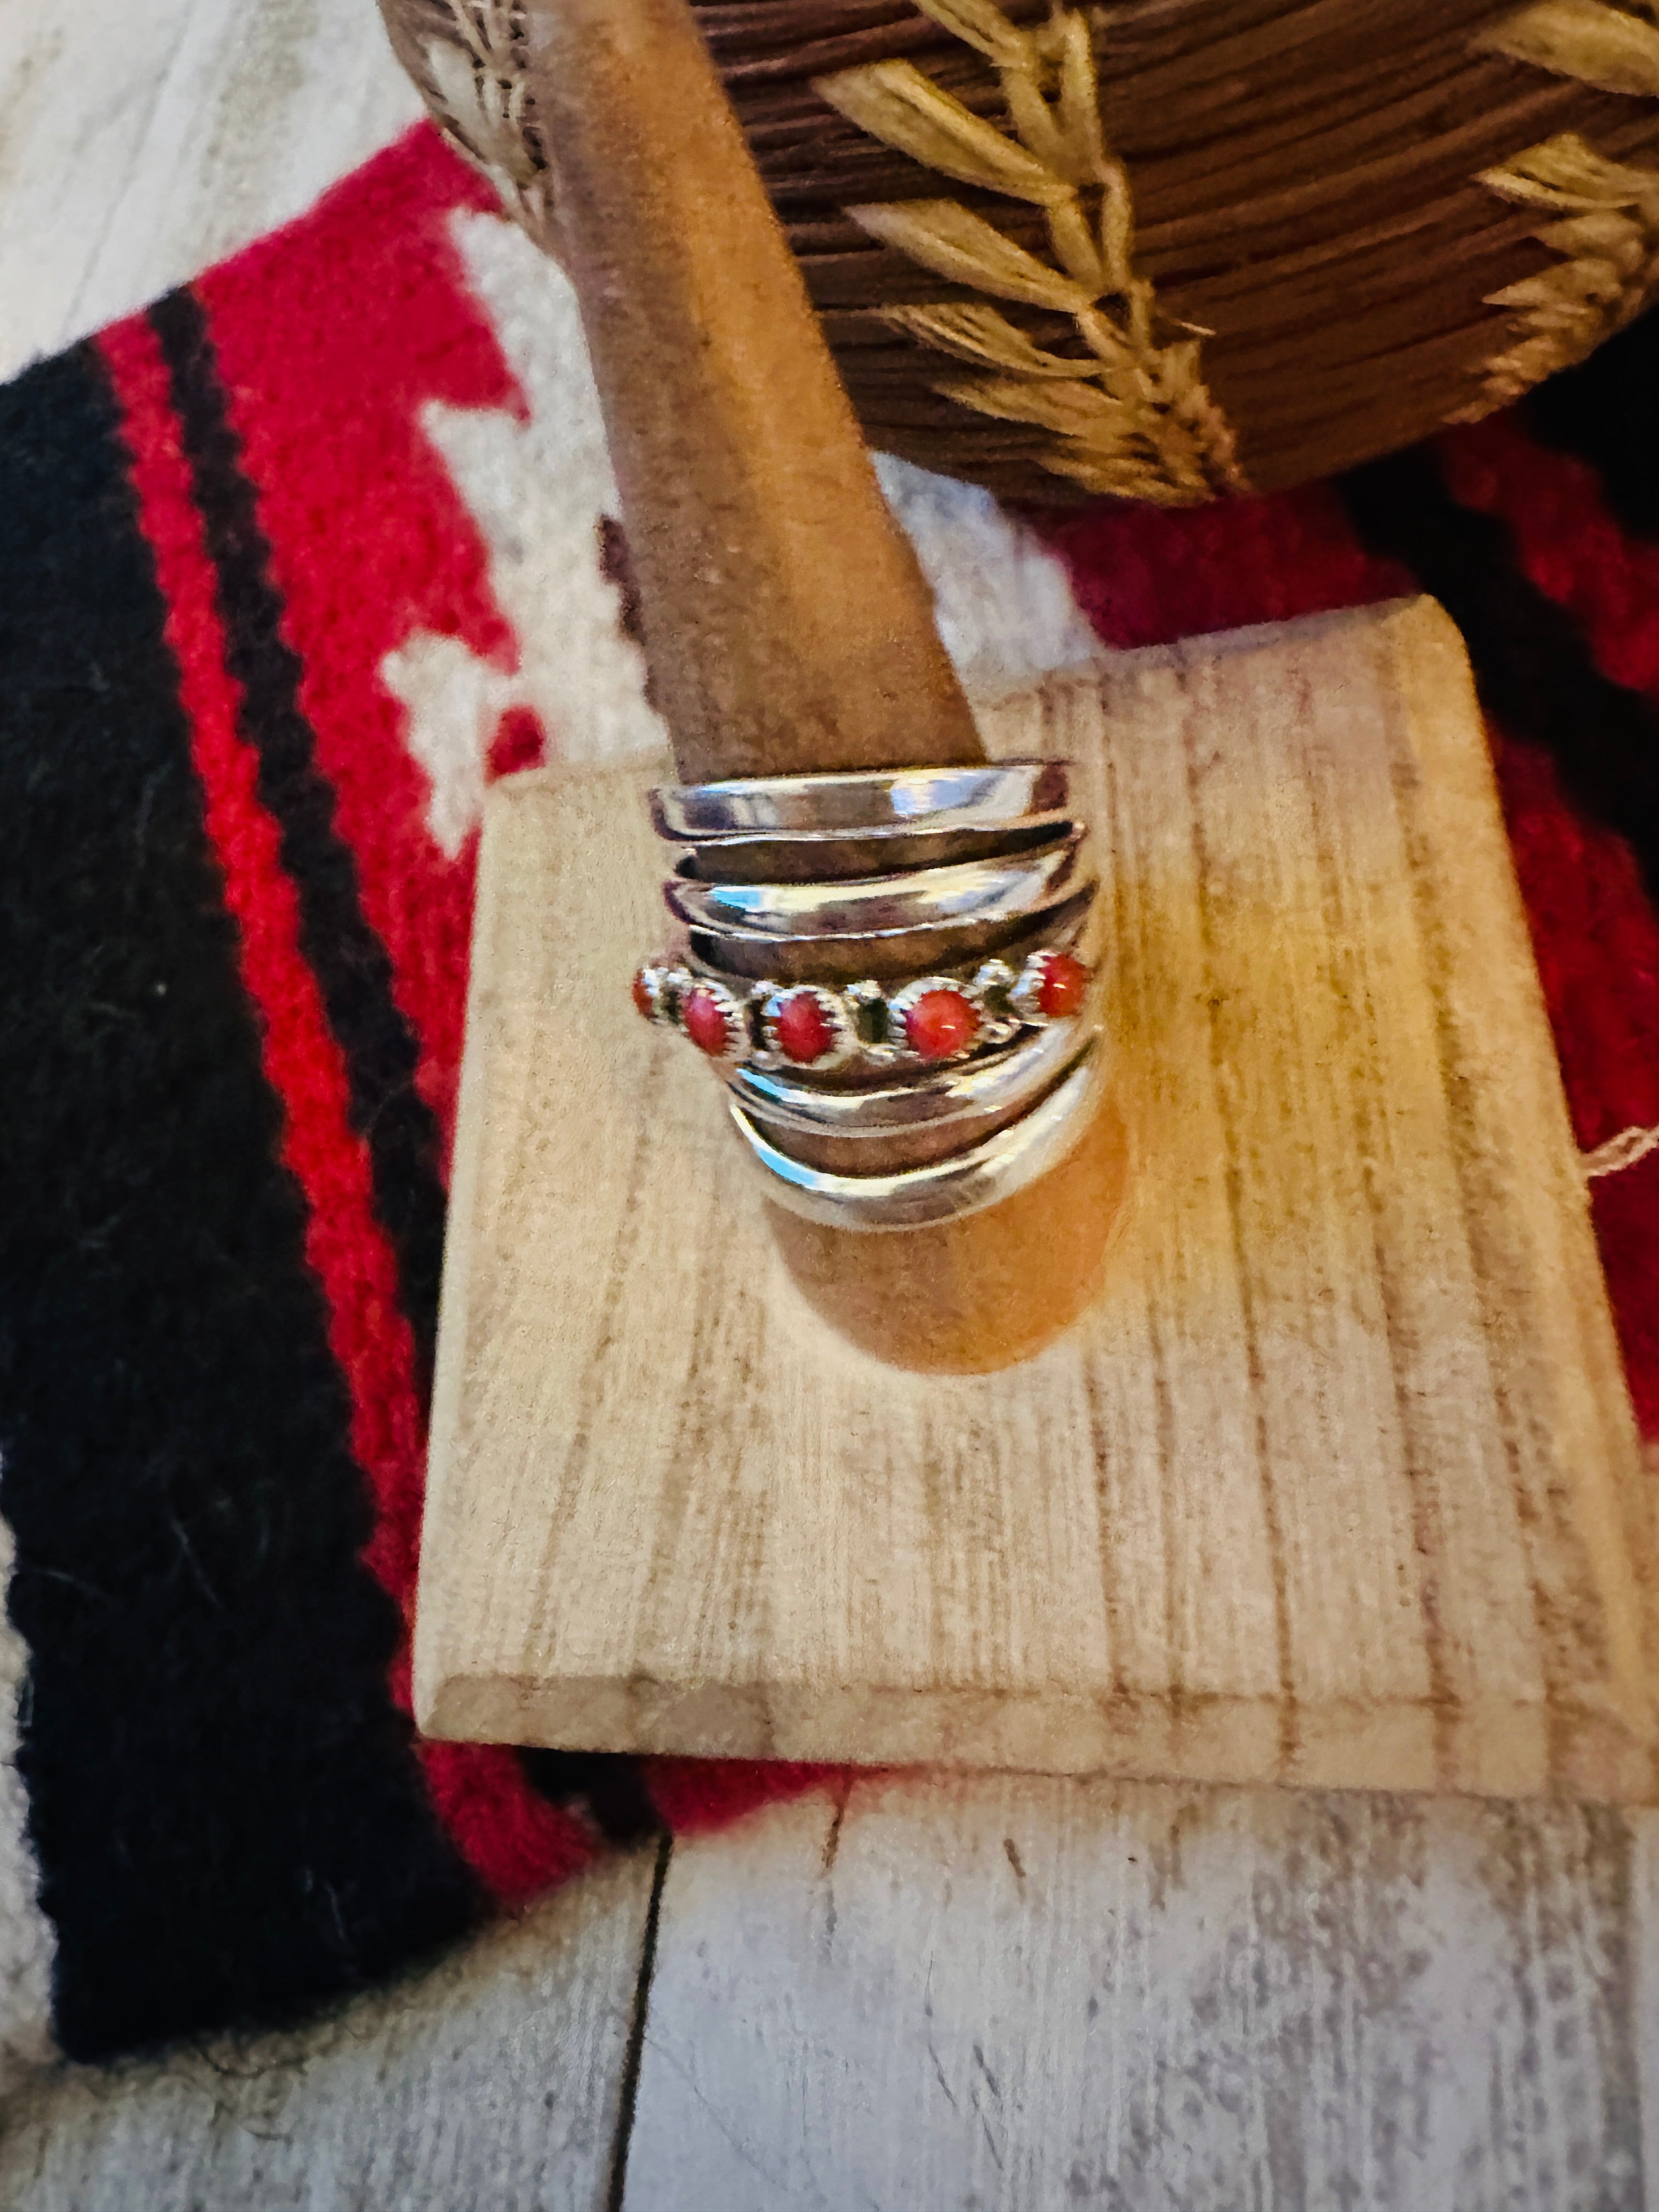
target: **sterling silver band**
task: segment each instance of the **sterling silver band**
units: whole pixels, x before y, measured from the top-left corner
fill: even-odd
[[[752,1061],[731,1068],[726,1078],[735,1101],[756,1124],[785,1139],[790,1132],[866,1141],[922,1125],[959,1128],[965,1136],[999,1122],[1037,1100],[1068,1072],[1094,1040],[1091,1024],[1075,1019],[1021,1033],[1014,1042],[982,1057],[934,1069],[926,1081],[891,1082],[871,1088],[827,1087],[783,1066],[763,1067]]]
[[[672,877],[665,885],[665,902],[675,916],[693,928],[732,933],[746,939],[870,938],[944,927],[963,929],[1002,923],[1043,913],[1092,885],[1094,876],[1085,832],[1073,827],[1062,837],[1030,853],[830,883],[699,883]]]
[[[775,977],[781,981],[825,981],[848,984],[873,973],[887,979],[967,964],[990,952],[1016,962],[1039,947],[1070,943],[1078,936],[1095,892],[1091,884],[1054,904],[994,927],[981,922],[859,936],[768,936],[732,930],[690,932],[689,944],[695,962],[730,978]]]
[[[1059,811],[1067,805],[1069,765],[1060,760],[1024,759],[963,767],[929,767],[660,787],[651,794],[652,817],[659,836],[671,842],[696,843],[721,836],[763,834],[795,836],[866,834],[884,827],[904,831],[924,826],[932,830],[1008,828],[1032,812]]]
[[[750,884],[826,883],[849,878],[872,877],[970,860],[994,859],[1047,845],[1070,830],[1074,818],[1062,808],[1028,812],[1006,826],[945,828],[890,824],[860,832],[737,835],[700,842],[683,848],[675,864],[675,874],[696,881]]]
[[[676,850],[664,900],[687,932],[686,949],[642,968],[634,986],[641,1012],[678,1029],[709,1057],[729,1087],[733,1120],[774,1198],[807,1218],[857,1230],[914,1227],[992,1206],[1059,1161],[1083,1133],[1104,1067],[1093,971],[1097,878],[1085,827],[1068,809],[1070,772],[1061,760],[1018,762],[668,787],[652,795],[654,822]]]
[[[1002,1201],[1060,1163],[1082,1139],[1098,1100],[1104,1059],[1091,1042],[1081,1063],[1030,1111],[981,1140],[941,1159],[885,1173],[841,1174],[812,1168],[770,1143],[740,1106],[732,1104],[732,1119],[765,1176],[766,1194],[797,1214],[830,1225],[864,1231],[912,1229],[969,1214]]]

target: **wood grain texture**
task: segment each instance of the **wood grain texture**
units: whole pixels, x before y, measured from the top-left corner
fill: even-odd
[[[628,2212],[974,2207],[983,2212],[1079,2205],[1122,2212],[1637,2212],[1644,2190],[1627,1929],[1629,1845],[1623,1817],[1606,1808],[998,1778],[949,1782],[863,1778],[842,1797],[819,1790],[720,1838],[677,1847],[665,1889],[626,2179]]]
[[[435,1968],[288,2034],[216,2040],[161,2063],[59,2069],[0,2110],[0,2202],[17,2212],[455,2212],[471,2207],[542,2212],[599,2212],[606,2205],[653,1864],[650,1853],[618,1860]]]
[[[18,0],[0,0],[0,378],[131,311],[306,208],[317,195],[419,118],[421,102],[390,54],[374,7],[342,0],[85,0],[70,15]]]
[[[1641,1799],[1651,1792],[1652,1712],[1639,1584],[1648,1553],[1640,1468],[1572,1144],[1460,641],[1439,610],[1419,602],[1138,655],[987,718],[993,750],[1060,750],[1078,761],[1113,901],[1109,1026],[1134,1175],[1102,1292],[1082,1322],[1023,1365],[987,1376],[915,1376],[857,1352],[810,1314],[786,1277],[705,1068],[631,1013],[626,978],[659,925],[642,771],[548,774],[496,787],[485,830],[416,1647],[416,1710],[434,1734],[623,1747]]]
[[[1642,2118],[1644,2170],[1646,2179],[1645,2202],[1650,2212],[1659,2206],[1659,1812],[1645,1809],[1628,1811],[1624,1816],[1630,1837],[1630,1873],[1627,1914],[1632,1989],[1632,2041]]]

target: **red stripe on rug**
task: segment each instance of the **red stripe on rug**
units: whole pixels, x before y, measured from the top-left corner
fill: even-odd
[[[1442,437],[1435,445],[1448,489],[1462,505],[1501,519],[1510,527],[1516,562],[1536,588],[1572,614],[1597,664],[1613,680],[1659,700],[1659,547],[1627,534],[1601,499],[1597,473],[1588,463],[1534,441],[1514,410]]]
[[[452,637],[504,671],[516,665],[517,642],[492,593],[486,546],[420,418],[428,405],[524,413],[523,400],[487,319],[466,286],[447,226],[458,210],[495,210],[490,191],[423,126],[346,180],[304,218],[205,275],[195,289],[206,313],[228,408],[270,549],[270,576],[283,602],[283,635],[302,665],[299,702],[315,735],[316,761],[336,793],[335,826],[355,855],[364,913],[393,960],[395,998],[420,1044],[419,1089],[438,1116],[447,1153],[459,1067],[473,883],[473,847],[450,862],[428,830],[429,779],[404,742],[404,712],[380,675],[385,658],[420,630]]]
[[[365,1559],[408,1619],[412,1601],[425,1457],[414,1382],[412,1334],[398,1302],[395,1259],[374,1216],[368,1146],[351,1128],[346,1070],[300,944],[297,896],[281,865],[279,829],[257,796],[258,755],[239,735],[240,690],[228,671],[215,574],[196,509],[161,349],[149,325],[140,318],[110,328],[98,342],[121,412],[141,529],[151,550],[167,612],[164,635],[175,659],[207,829],[224,875],[226,906],[239,928],[243,978],[259,1018],[264,1073],[285,1109],[281,1158],[302,1189],[307,1205],[306,1255],[326,1298],[330,1346],[350,1389],[350,1450],[370,1486],[376,1516]],[[465,1746],[421,1746],[439,1812],[477,1873],[498,1896],[516,1900],[574,1870],[594,1855],[586,1830],[533,1792],[505,1754]],[[408,1711],[406,1631],[389,1687]]]
[[[1559,1026],[1576,1125],[1585,1146],[1598,1145],[1626,1126],[1659,1124],[1659,923],[1627,845],[1611,830],[1588,823],[1562,799],[1554,775],[1541,767],[1514,791],[1510,816],[1547,997]],[[1601,501],[1595,473],[1583,462],[1537,446],[1509,414],[1439,441],[1447,486],[1462,504],[1499,519],[1509,527],[1516,561],[1534,586],[1572,616],[1602,673],[1659,703],[1659,547],[1628,538]],[[1548,811],[1558,817],[1547,836],[1542,823]]]
[[[1644,895],[1629,847],[1611,830],[1587,823],[1562,799],[1553,763],[1541,748],[1507,742],[1497,748],[1499,787],[1571,1115],[1580,1146],[1590,1150],[1629,1127],[1659,1124],[1659,922]],[[1659,1436],[1659,1154],[1592,1182],[1592,1212],[1635,1411],[1644,1435]]]
[[[1358,542],[1334,491],[1319,484],[1285,494],[1167,511],[1108,501],[1063,514],[1031,511],[1030,518],[1066,564],[1079,605],[1107,644],[1125,649],[1170,642],[1179,638],[1331,611],[1413,592],[1418,587],[1407,571],[1369,554]]]

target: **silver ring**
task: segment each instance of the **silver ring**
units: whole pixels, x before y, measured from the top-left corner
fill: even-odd
[[[712,973],[747,980],[846,984],[872,975],[912,975],[928,969],[963,966],[992,953],[1013,962],[1036,950],[1071,943],[1086,919],[1096,886],[1091,883],[1052,904],[994,927],[980,921],[856,936],[797,935],[776,937],[729,929],[690,932],[690,950],[696,963]]]
[[[730,978],[668,956],[644,963],[635,973],[632,993],[637,1010],[650,1021],[680,1030],[717,1065],[780,1070],[814,1090],[836,1071],[850,1067],[849,1082],[882,1070],[887,1081],[910,1081],[970,1059],[981,1066],[1021,1033],[1077,1024],[1092,1000],[1096,971],[1075,950],[1052,943],[1037,947],[1018,969],[1000,957],[981,962],[970,975],[938,974],[911,977],[890,991],[870,977],[836,988],[819,980],[783,982],[767,977],[736,993]]]
[[[1084,830],[1073,828],[1068,835],[1030,854],[958,863],[921,871],[825,883],[711,884],[672,878],[664,886],[669,910],[692,928],[738,933],[745,939],[872,938],[940,927],[978,927],[1015,920],[1053,907],[1094,880]]]
[[[1005,828],[1031,813],[1063,810],[1069,789],[1069,764],[1059,760],[1025,759],[969,766],[906,768],[884,771],[739,780],[694,786],[662,786],[651,793],[652,816],[659,835],[673,842],[695,843],[726,836],[863,833],[885,826],[901,830]]]
[[[1012,854],[1049,843],[1071,830],[1075,818],[1060,808],[1026,813],[1005,827],[878,826],[863,831],[740,835],[698,842],[683,848],[673,868],[678,877],[706,883],[764,884],[815,883],[888,874]]]
[[[793,1212],[828,1225],[865,1231],[911,1229],[969,1214],[1000,1202],[1060,1164],[1080,1141],[1097,1101],[1103,1060],[1091,1042],[1079,1066],[1030,1111],[968,1148],[938,1160],[886,1174],[848,1175],[813,1169],[771,1145],[740,1106],[732,1103],[732,1117],[763,1175],[767,1194]]]
[[[762,1067],[751,1060],[724,1071],[735,1101],[752,1121],[768,1130],[854,1140],[878,1139],[913,1127],[983,1128],[1024,1109],[1065,1076],[1095,1036],[1086,1018],[1076,1018],[1019,1034],[1014,1042],[981,1058],[932,1067],[921,1079],[862,1088],[829,1088],[782,1067]]]
[[[749,1152],[779,1201],[811,1219],[872,1231],[917,1226],[993,1206],[1058,1162],[1080,1134],[1103,1066],[1093,975],[1099,915],[1086,830],[1067,810],[1069,773],[1064,762],[1026,760],[959,768],[922,768],[664,787],[652,795],[657,830],[679,848],[664,897],[689,936],[684,953],[641,969],[634,990],[642,1013],[679,1029],[718,1065]]]

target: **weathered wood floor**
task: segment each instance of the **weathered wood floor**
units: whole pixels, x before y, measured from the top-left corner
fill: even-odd
[[[301,2033],[106,2071],[75,2069],[14,2101],[0,2148],[0,2201],[21,2212],[228,2212],[241,2207],[450,2212],[461,2206],[662,2212],[1101,2207],[1160,2212],[1349,2206],[1419,2212],[1632,2212],[1644,2203],[1644,2056],[1659,2049],[1651,1965],[1653,1832],[1613,1812],[1570,1807],[1004,1778],[875,1778],[806,1794],[725,1832],[614,1865],[427,1976]]]

